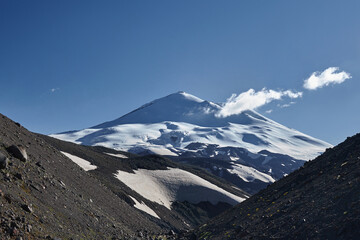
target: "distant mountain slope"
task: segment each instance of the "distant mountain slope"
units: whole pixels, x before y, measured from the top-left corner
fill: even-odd
[[[360,231],[360,134],[357,134],[313,160],[308,162],[300,169],[292,173],[288,176],[276,182],[244,202],[216,217],[206,224],[198,228],[191,234],[187,234],[183,239],[302,239],[358,239]]]

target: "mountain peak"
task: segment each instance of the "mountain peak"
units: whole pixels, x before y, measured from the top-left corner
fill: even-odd
[[[188,100],[200,103],[200,102],[204,102],[204,100],[197,97],[191,94],[187,93],[183,91],[178,91],[178,92],[171,94],[163,98],[157,99],[160,100],[166,98],[172,97],[176,97],[182,100]]]
[[[208,114],[218,111],[220,107],[217,105],[204,100],[183,91],[179,91],[145,104],[131,112],[115,120],[92,127],[93,128],[97,128],[112,127],[121,124],[146,123],[152,123],[168,121],[185,122],[195,123],[198,124],[202,122],[207,121],[209,117],[214,118],[214,114]]]

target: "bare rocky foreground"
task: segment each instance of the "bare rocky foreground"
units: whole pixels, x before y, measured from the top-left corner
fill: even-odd
[[[162,225],[144,216],[116,195],[97,179],[82,169],[37,135],[30,132],[0,114],[0,195],[0,233],[1,239],[133,239],[137,237],[148,238],[170,232],[171,226],[164,224]],[[9,146],[19,146],[18,150],[22,149],[27,155],[26,159],[15,153],[15,147]]]

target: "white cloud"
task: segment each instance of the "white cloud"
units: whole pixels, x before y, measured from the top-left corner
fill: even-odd
[[[229,98],[228,98],[226,103],[224,104],[222,108],[216,115],[218,117],[225,117],[233,115],[238,114],[246,110],[250,110],[258,108],[262,106],[275,100],[281,100],[283,97],[296,98],[302,97],[302,92],[294,92],[290,90],[282,91],[269,90],[265,88],[261,89],[263,90],[257,92],[253,89],[249,89],[249,90],[238,95],[234,94]]]
[[[277,106],[281,108],[285,108],[289,107],[297,102],[293,102],[292,100],[292,102],[284,104],[278,104]]]
[[[292,106],[289,104],[285,104],[281,105],[277,105],[281,108],[286,108]]]
[[[61,90],[58,88],[53,88],[49,90],[51,91],[49,92],[54,93],[56,91]]]
[[[304,81],[304,83],[303,87],[310,90],[315,90],[324,86],[327,86],[331,84],[339,84],[343,82],[347,79],[348,79],[352,78],[350,74],[344,71],[338,72],[340,68],[336,67],[330,67],[328,68],[322,72],[314,72],[309,78]]]
[[[273,112],[273,110],[271,109],[267,110],[266,109],[265,113],[269,114]]]

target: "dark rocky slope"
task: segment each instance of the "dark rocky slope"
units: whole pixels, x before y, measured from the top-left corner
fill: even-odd
[[[152,219],[136,210],[115,194],[96,178],[82,169],[37,135],[30,132],[2,115],[0,115],[0,213],[0,239],[132,239],[139,236],[146,238],[151,236],[155,233],[168,232],[170,227],[163,223],[159,224],[156,219]],[[28,156],[26,160],[13,149],[8,148],[13,145],[22,145]]]
[[[360,134],[357,134],[344,142],[326,152],[312,161],[308,162],[301,168],[271,185],[232,209],[227,211],[198,228],[189,234],[185,234],[181,239],[358,239],[360,231]]]
[[[140,156],[133,154],[103,147],[97,146],[85,146],[63,141],[48,136],[38,135],[60,151],[69,153],[87,160],[97,167],[96,169],[88,172],[102,182],[105,186],[130,205],[134,205],[134,201],[129,196],[133,197],[139,202],[143,202],[148,206],[155,211],[158,216],[163,220],[157,224],[163,224],[167,226],[171,226],[172,230],[179,231],[194,227],[207,221],[212,217],[232,207],[229,203],[220,203],[215,206],[208,202],[202,202],[198,204],[194,204],[187,202],[173,202],[171,211],[162,205],[150,201],[131,189],[113,176],[119,170],[129,172],[139,169],[160,170],[164,170],[169,167],[182,169],[192,173],[238,196],[250,196],[245,192],[240,190],[222,179],[215,176],[200,168],[188,165],[177,163],[161,156],[155,155]],[[104,153],[121,154],[128,158],[121,158],[109,155]],[[134,208],[134,211],[139,211],[138,209]]]

